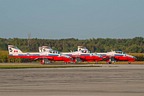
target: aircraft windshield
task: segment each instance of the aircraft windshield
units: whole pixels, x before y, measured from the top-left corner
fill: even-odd
[[[59,52],[54,50],[50,50],[49,53],[54,53],[58,54]]]
[[[120,51],[116,51],[116,53],[122,54],[126,54],[124,52]]]

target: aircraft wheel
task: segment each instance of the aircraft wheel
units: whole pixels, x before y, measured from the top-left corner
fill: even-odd
[[[95,64],[98,64],[98,61],[96,61]]]
[[[108,61],[108,64],[112,64],[111,60],[109,63]]]
[[[45,63],[44,59],[42,59],[41,62],[42,65],[46,64]]]
[[[131,62],[128,62],[128,64],[131,64]]]

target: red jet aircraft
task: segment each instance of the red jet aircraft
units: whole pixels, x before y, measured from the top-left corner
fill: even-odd
[[[96,53],[102,56],[104,59],[105,57],[106,62],[110,64],[113,62],[122,61],[128,61],[129,65],[132,61],[133,63],[136,59],[136,57],[132,56],[122,52],[123,51],[110,51],[112,52],[102,53]]]
[[[47,62],[50,61],[64,61],[66,63],[72,62],[72,58],[71,57],[66,55],[60,54],[56,51],[52,51],[51,49],[51,52],[33,52],[35,53],[29,52],[23,53],[21,50],[16,47],[12,45],[8,45],[9,56],[11,57],[18,58],[22,58],[34,60],[39,60],[37,59],[41,60],[41,64],[49,63]]]

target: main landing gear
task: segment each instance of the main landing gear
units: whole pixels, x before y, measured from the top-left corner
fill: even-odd
[[[43,65],[46,64],[50,64],[51,63],[47,58],[46,60],[45,58],[41,60],[41,64]]]

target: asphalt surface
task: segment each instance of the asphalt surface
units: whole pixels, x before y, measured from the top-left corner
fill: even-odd
[[[134,65],[102,65],[99,67],[94,67],[96,65],[91,65],[92,67],[84,67],[64,68],[43,68],[23,69],[0,69],[0,96],[144,96],[144,65],[138,65],[132,64]]]

